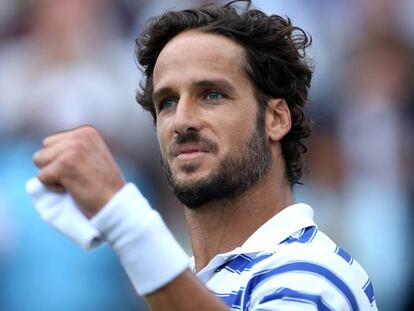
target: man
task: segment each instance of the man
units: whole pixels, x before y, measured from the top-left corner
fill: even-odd
[[[138,58],[147,75],[142,92],[138,94],[138,102],[153,115],[161,150],[163,167],[169,184],[178,198],[185,206],[185,216],[189,228],[194,256],[191,273],[186,257],[159,217],[131,183],[126,185],[110,153],[96,130],[88,126],[50,136],[43,141],[44,148],[34,155],[34,161],[39,168],[38,179],[51,190],[68,192],[93,227],[109,242],[119,257],[138,293],[145,296],[152,310],[323,310],[376,310],[372,286],[366,273],[356,261],[316,228],[311,207],[304,204],[293,204],[292,185],[299,182],[302,172],[301,154],[306,150],[301,140],[310,134],[309,122],[303,113],[312,74],[303,54],[310,41],[305,33],[280,16],[268,16],[260,11],[251,9],[249,0],[247,8],[240,13],[230,4],[223,7],[212,5],[193,10],[166,13],[150,23],[138,42]]]

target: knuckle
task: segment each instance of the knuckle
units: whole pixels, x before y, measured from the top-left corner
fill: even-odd
[[[57,181],[57,175],[55,171],[49,170],[44,169],[44,170],[39,171],[38,175],[38,179],[43,183],[45,184],[49,184],[55,182],[56,179]]]
[[[95,137],[97,135],[97,131],[96,128],[90,125],[86,125],[80,128],[81,132],[82,130],[82,135],[85,135],[87,137]]]
[[[32,158],[33,162],[37,165],[40,165],[41,163],[41,151],[36,151],[38,152],[35,152]]]
[[[74,140],[88,145],[94,142],[99,135],[97,130],[92,126],[88,125],[86,125],[81,127],[74,130],[73,135]]]
[[[60,161],[60,165],[65,169],[71,171],[75,170],[77,166],[78,160],[78,153],[74,151],[69,151],[62,157]]]
[[[44,150],[39,150],[33,155],[32,159],[34,163],[37,167],[42,167],[46,165],[47,163],[47,159]]]
[[[42,146],[45,147],[49,146],[50,145],[51,137],[51,136],[47,137],[42,140]]]

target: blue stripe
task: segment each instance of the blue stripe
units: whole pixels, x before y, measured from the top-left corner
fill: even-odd
[[[313,263],[305,262],[294,262],[276,268],[271,270],[262,271],[251,278],[247,284],[246,289],[237,293],[241,296],[240,303],[243,307],[243,310],[247,310],[250,302],[250,296],[256,287],[264,281],[271,277],[281,274],[291,272],[305,272],[315,274],[324,278],[334,285],[344,297],[347,301],[351,308],[351,310],[358,311],[359,309],[356,299],[350,288],[345,283],[345,282],[332,272],[324,267]],[[239,299],[236,299],[237,302]]]
[[[370,280],[368,279],[367,283],[364,285],[363,289],[368,299],[371,304],[374,302],[375,298],[374,289],[373,291],[373,286]]]
[[[224,303],[230,307],[236,308],[240,308],[240,303],[237,303],[236,300],[238,297],[239,292],[245,291],[244,290],[244,287],[237,292],[227,293],[229,294],[223,294],[215,293],[216,297],[218,298]]]
[[[267,258],[274,254],[272,253],[270,254],[266,254],[251,258],[247,256],[242,254],[235,257],[228,261],[224,264],[218,267],[215,271],[216,273],[221,271],[221,270],[225,269],[233,273],[237,273],[240,274],[244,271],[247,271],[251,269],[254,265]]]
[[[315,226],[311,226],[304,229],[302,229],[302,231],[299,236],[300,237],[295,238],[291,236],[280,243],[283,243],[288,244],[296,242],[303,243],[310,243],[313,239],[315,236],[317,232],[317,227]]]
[[[336,255],[337,254],[344,259],[347,263],[351,264],[353,261],[353,259],[351,255],[341,248],[342,247],[337,246],[337,247],[335,251]]]
[[[214,293],[216,296],[218,298],[224,303],[228,306],[234,309],[241,309],[241,299],[244,291],[244,287],[237,291],[239,292],[234,292],[227,294],[222,294]]]
[[[288,288],[281,288],[273,293],[264,297],[259,303],[262,304],[270,301],[277,300],[281,299],[287,301],[291,301],[311,304],[317,306],[317,311],[333,311],[322,299],[320,295],[311,294],[293,290]]]

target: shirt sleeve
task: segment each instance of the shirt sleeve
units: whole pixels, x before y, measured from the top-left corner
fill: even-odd
[[[348,285],[337,276],[325,268],[310,262],[293,262],[267,271],[254,277],[250,282],[245,292],[244,303],[248,310],[256,311],[261,310],[344,310],[358,310],[358,304]]]
[[[272,255],[267,262],[263,262],[252,275],[246,285],[242,299],[243,310],[257,311],[262,310],[336,310],[344,311],[353,310],[376,310],[376,303],[370,303],[364,290],[364,285],[359,276],[353,272],[354,268],[339,256],[334,253],[322,252],[317,252],[313,249],[305,246],[301,248],[296,246],[294,251],[278,255],[276,262],[272,261]]]

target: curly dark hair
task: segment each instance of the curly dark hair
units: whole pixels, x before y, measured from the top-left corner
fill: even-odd
[[[219,34],[231,39],[241,45],[245,49],[244,69],[254,88],[261,112],[265,110],[269,98],[281,98],[285,99],[290,110],[292,121],[292,128],[283,138],[281,142],[282,151],[286,166],[286,174],[291,185],[298,183],[303,174],[303,165],[302,154],[308,151],[302,140],[311,134],[311,122],[309,118],[304,112],[304,107],[307,101],[313,71],[306,53],[307,48],[311,45],[311,37],[300,28],[293,26],[289,18],[285,18],[278,15],[268,15],[259,10],[251,8],[251,0],[246,0],[246,7],[240,11],[234,5],[237,0],[222,6],[212,4],[193,9],[178,11],[169,11],[160,16],[150,19],[145,29],[136,40],[136,55],[138,63],[142,66],[145,76],[137,93],[137,102],[146,110],[150,111],[156,122],[156,114],[152,99],[153,88],[152,77],[157,58],[164,47],[173,37],[185,31],[195,29],[202,32]]]

